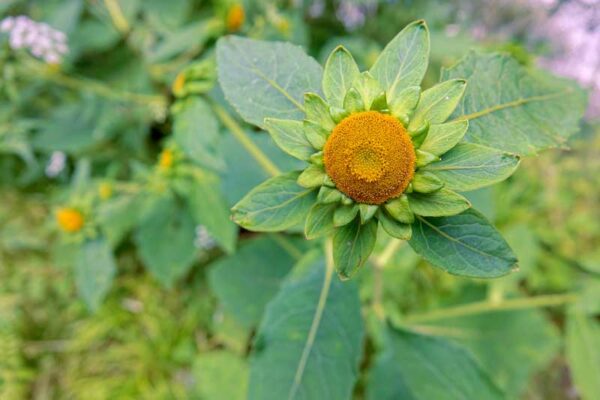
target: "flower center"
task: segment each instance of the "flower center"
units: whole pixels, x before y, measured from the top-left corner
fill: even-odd
[[[392,116],[373,111],[355,113],[341,121],[335,128],[325,144],[324,155],[324,162],[326,170],[338,189],[359,203],[374,204],[380,204],[391,198],[399,196],[406,188],[413,178],[416,158],[412,142],[403,125]]]

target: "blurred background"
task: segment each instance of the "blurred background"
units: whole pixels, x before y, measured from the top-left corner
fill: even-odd
[[[302,46],[322,63],[337,44],[345,44],[364,70],[370,66],[386,43],[411,20],[426,19],[432,33],[432,58],[424,86],[438,82],[440,67],[449,66],[471,50],[508,52],[527,68],[538,68],[576,81],[589,91],[590,103],[581,130],[565,147],[525,159],[515,175],[498,186],[468,194],[476,206],[501,229],[520,258],[520,271],[502,279],[484,282],[450,276],[427,265],[405,246],[384,266],[382,287],[374,285],[371,267],[360,273],[361,296],[367,305],[376,290],[381,290],[386,313],[400,318],[488,298],[554,296],[548,305],[507,313],[474,313],[453,321],[474,335],[453,337],[470,349],[514,399],[599,399],[600,363],[600,31],[600,0],[386,0],[341,1],[309,0],[271,1],[249,0],[0,0],[0,399],[243,399],[248,377],[248,353],[262,309],[295,259],[290,255],[308,246],[299,235],[257,235],[198,223],[207,209],[202,194],[191,194],[198,181],[179,181],[173,170],[201,171],[211,177],[202,189],[219,193],[227,207],[235,203],[247,190],[268,177],[230,133],[241,128],[280,166],[291,163],[270,141],[269,137],[243,124],[225,102],[216,82],[214,44],[220,36],[232,33],[259,39],[290,41]],[[94,289],[75,266],[84,238],[100,233],[107,238],[108,257]],[[142,203],[173,184],[186,206]],[[364,398],[363,381],[359,381],[354,397]],[[444,321],[433,325],[452,337]],[[266,289],[259,280],[265,276],[273,279]],[[265,253],[276,270],[266,271]],[[367,342],[365,365],[374,348]]]

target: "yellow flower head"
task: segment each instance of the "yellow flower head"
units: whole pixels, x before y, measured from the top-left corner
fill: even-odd
[[[84,224],[84,219],[82,213],[74,208],[65,207],[59,209],[56,213],[56,219],[58,224],[62,230],[69,233],[73,233],[77,232],[81,230]]]
[[[180,72],[176,77],[172,85],[171,90],[172,88],[172,93],[177,96],[178,95],[182,92],[186,82],[186,77],[184,72]]]
[[[159,156],[158,165],[161,170],[167,170],[171,168],[173,164],[174,160],[174,155],[172,150],[170,149],[164,149],[160,154]]]
[[[235,32],[239,30],[242,26],[245,20],[245,12],[243,6],[238,3],[230,7],[227,14],[226,23],[228,31]]]
[[[341,121],[335,128],[325,144],[324,153],[324,164],[327,172],[339,190],[357,202],[369,204],[380,204],[403,193],[414,176],[416,156],[411,139],[401,122],[389,115],[374,111],[369,111],[353,114]]]

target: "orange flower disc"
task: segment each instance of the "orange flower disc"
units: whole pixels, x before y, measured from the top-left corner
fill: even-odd
[[[333,130],[325,145],[324,152],[324,163],[327,173],[340,191],[359,203],[372,204],[380,204],[403,193],[411,181],[414,175],[416,158],[414,148],[410,137],[401,122],[392,116],[374,111],[369,111],[353,114],[341,121]]]

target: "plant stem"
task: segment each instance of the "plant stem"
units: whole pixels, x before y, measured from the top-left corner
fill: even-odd
[[[379,320],[385,320],[385,311],[383,305],[383,269],[395,253],[405,242],[395,239],[391,239],[390,241],[381,253],[377,256],[373,258],[373,288],[372,309],[374,313]]]
[[[515,310],[543,307],[557,306],[573,302],[577,300],[577,295],[573,294],[561,294],[559,295],[545,295],[526,298],[508,299],[501,302],[492,302],[488,301],[476,302],[437,310],[421,314],[408,315],[403,321],[404,323],[413,324],[428,322],[452,318],[480,314],[488,312]]]
[[[130,29],[129,24],[122,11],[117,1],[115,0],[104,0],[105,5],[109,13],[115,27],[123,34],[127,33]]]
[[[273,176],[277,176],[282,173],[279,169],[262,151],[248,136],[236,121],[229,114],[224,108],[217,104],[213,103],[213,109],[222,122],[224,126],[228,128],[234,136],[240,143],[269,175]]]

